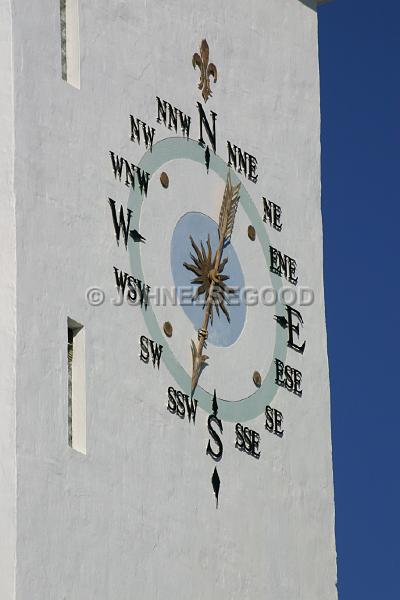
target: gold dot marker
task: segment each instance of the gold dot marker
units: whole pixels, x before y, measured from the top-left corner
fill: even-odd
[[[254,371],[253,376],[253,381],[256,387],[260,387],[262,382],[260,373],[258,371]]]
[[[162,172],[160,176],[160,182],[164,189],[167,189],[169,186],[169,178],[166,172]]]
[[[251,225],[249,225],[248,230],[248,236],[251,241],[255,241],[256,237],[256,233],[255,228]]]
[[[170,338],[171,337],[172,337],[173,330],[172,326],[170,322],[165,322],[163,326],[163,329],[166,336]]]

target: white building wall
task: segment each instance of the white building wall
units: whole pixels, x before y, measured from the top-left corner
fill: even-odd
[[[275,600],[330,600],[337,597],[328,377],[322,277],[322,233],[320,207],[319,87],[316,13],[312,6],[293,0],[204,1],[104,0],[80,2],[80,90],[61,80],[59,6],[54,0],[14,1],[15,134],[15,186],[17,202],[17,457],[18,479],[17,600],[149,599],[160,600],[267,598]],[[292,401],[280,390],[273,405],[285,412],[286,435],[280,441],[263,432],[261,461],[251,461],[235,450],[232,431],[227,427],[220,509],[216,510],[209,482],[213,466],[205,451],[208,438],[207,415],[200,407],[195,429],[173,418],[166,410],[166,389],[174,383],[163,363],[158,374],[138,361],[138,338],[147,331],[141,311],[125,305],[117,308],[108,301],[115,295],[112,265],[131,270],[128,253],[116,246],[107,198],[127,206],[130,193],[113,179],[108,150],[118,151],[137,164],[144,151],[129,141],[129,114],[154,124],[156,94],[195,116],[197,72],[192,71],[191,56],[206,35],[221,74],[211,108],[218,113],[219,140],[235,139],[258,156],[265,193],[285,207],[287,228],[276,243],[299,261],[303,283],[315,289],[316,303],[305,311],[308,349],[301,366],[307,391],[301,401]],[[85,325],[87,423],[86,456],[70,449],[67,434],[67,317]],[[94,284],[106,292],[107,301],[97,309],[87,304],[84,292]],[[262,416],[249,423],[262,432]]]
[[[16,380],[15,376],[16,354],[16,245],[14,179],[14,105],[13,98],[12,13],[11,2],[7,0],[0,0],[0,122],[1,139],[0,152],[0,187],[1,191],[0,214],[0,237],[1,241],[0,270],[2,281],[0,289],[0,337],[1,341],[0,360],[0,597],[6,600],[13,600],[15,589],[16,521],[16,455],[15,422]]]

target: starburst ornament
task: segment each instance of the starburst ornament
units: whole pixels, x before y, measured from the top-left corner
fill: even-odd
[[[216,256],[212,257],[212,251],[210,241],[210,236],[208,236],[205,249],[202,241],[199,247],[190,235],[190,240],[195,254],[191,253],[192,263],[184,263],[185,268],[197,275],[191,282],[193,284],[199,284],[193,296],[193,300],[197,300],[199,297],[204,296],[204,300],[203,309],[210,298],[210,322],[213,323],[213,313],[214,307],[219,317],[221,310],[225,315],[228,321],[230,321],[230,317],[225,303],[227,302],[227,294],[231,294],[235,291],[226,285],[225,281],[229,280],[229,276],[223,274],[224,267],[228,261],[228,258],[223,259],[217,267],[216,262]]]

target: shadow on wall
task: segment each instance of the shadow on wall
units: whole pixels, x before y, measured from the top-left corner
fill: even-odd
[[[317,6],[317,0],[300,0],[301,4],[302,3],[313,10],[316,10]]]

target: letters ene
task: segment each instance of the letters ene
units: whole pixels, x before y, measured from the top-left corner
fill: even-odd
[[[294,285],[297,285],[298,279],[296,272],[297,264],[295,260],[289,256],[282,253],[278,250],[272,246],[270,246],[270,271],[275,274],[281,277],[284,276],[288,281]]]

